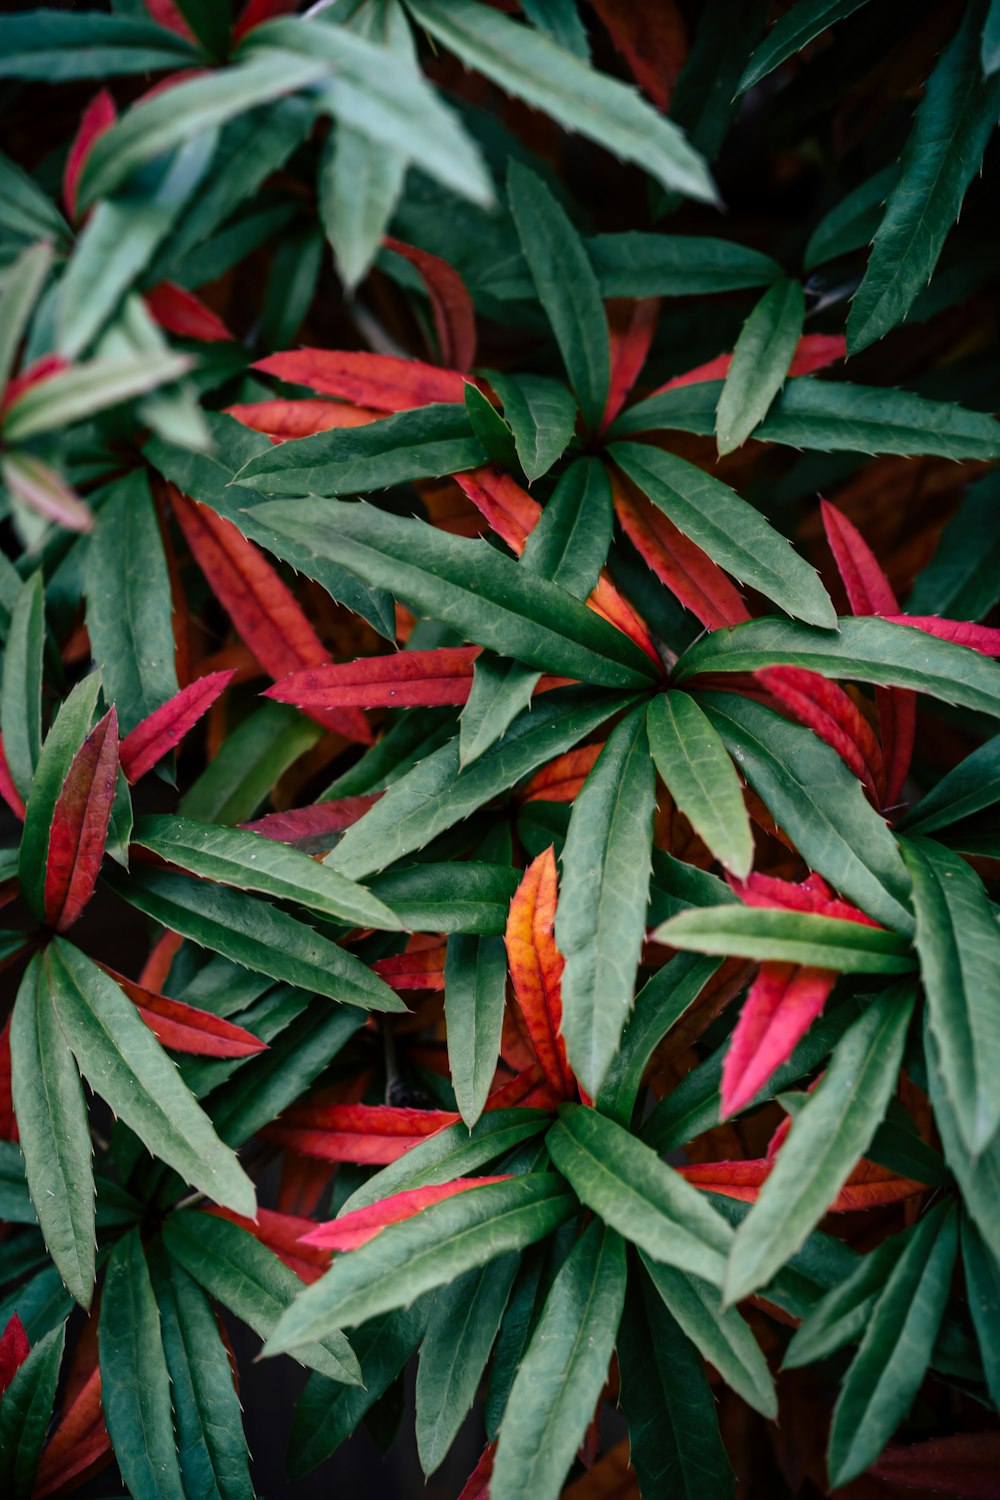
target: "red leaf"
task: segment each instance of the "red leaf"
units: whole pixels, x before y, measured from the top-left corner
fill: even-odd
[[[578,747],[555,758],[536,773],[525,786],[522,795],[522,801],[540,800],[560,802],[573,802],[604,747],[602,743]]]
[[[943,640],[958,644],[991,657],[1000,656],[1000,629],[987,627],[970,622],[945,619],[935,616],[914,616],[902,614],[891,614],[882,617],[892,623],[917,629]]]
[[[721,1089],[723,1118],[728,1118],[744,1108],[791,1053],[822,1010],[837,980],[836,972],[784,963],[766,963],[762,967],[743,1005],[724,1060]]]
[[[275,1254],[305,1282],[310,1283],[318,1279],[329,1268],[330,1254],[307,1243],[306,1235],[316,1227],[311,1219],[283,1212],[258,1208],[256,1221],[216,1205],[209,1205],[201,1212],[227,1220],[245,1229]]]
[[[487,1445],[457,1500],[489,1500],[490,1482],[492,1476],[496,1446],[495,1442]]]
[[[179,933],[166,931],[154,943],[140,973],[139,984],[147,988],[160,989],[167,982],[173,961],[184,941]]]
[[[843,336],[829,335],[805,335],[800,339],[790,364],[788,373],[790,377],[806,375],[846,357],[846,341]],[[700,366],[673,378],[650,394],[657,395],[663,392],[692,384],[725,378],[729,371],[732,359],[732,354],[723,354]]]
[[[658,4],[644,9],[635,5],[632,0],[592,0],[594,8],[610,35],[615,46],[625,59],[636,81],[663,113],[668,109],[673,89],[688,54],[687,34],[683,16],[675,0],[659,0]]]
[[[847,693],[837,684],[807,669],[790,666],[778,666],[757,671],[754,675],[774,698],[801,723],[811,729],[837,752],[853,772],[868,788],[876,805],[880,807],[885,790],[885,768],[881,748],[867,719]]]
[[[236,404],[225,409],[227,413],[245,425],[270,437],[273,443],[311,435],[327,430],[360,426],[383,418],[383,413],[366,408],[316,398],[312,399],[279,399],[247,404]]]
[[[17,818],[23,822],[25,813],[25,805],[14,783],[4,751],[2,736],[0,736],[0,795]]]
[[[862,1159],[853,1170],[844,1186],[826,1211],[830,1213],[853,1212],[900,1202],[925,1190],[924,1185],[900,1177],[872,1162]],[[699,1188],[750,1203],[755,1202],[774,1165],[773,1159],[729,1161],[681,1166],[676,1169],[690,1182]]]
[[[750,618],[739,592],[725,573],[640,492],[620,476],[611,472],[616,515],[624,530],[651,570],[700,621],[711,629],[737,624]]]
[[[268,838],[302,847],[318,842],[321,847],[312,852],[321,852],[328,847],[327,835],[344,830],[360,819],[380,797],[381,793],[335,799],[302,808],[268,814],[238,826]]]
[[[252,366],[289,383],[305,385],[321,393],[386,412],[396,412],[435,403],[464,403],[465,377],[457,371],[443,370],[419,361],[363,352],[329,351],[309,348],[271,355]]]
[[[77,1486],[111,1458],[111,1444],[104,1421],[101,1403],[101,1380],[99,1368],[94,1369],[64,1412],[42,1456],[32,1493],[32,1500],[43,1500]]]
[[[474,662],[482,648],[474,646],[414,651],[403,651],[295,672],[280,680],[262,695],[303,708],[339,709],[345,707],[360,708],[458,704],[466,702],[471,689]]]
[[[241,535],[232,523],[169,486],[175,515],[196,560],[239,634],[265,671],[276,679],[305,668],[318,666],[329,657],[294,597],[259,549]],[[373,742],[368,723],[359,710],[329,711],[314,709],[309,714],[327,729],[361,743]]]
[[[442,944],[429,947],[420,948],[376,961],[371,967],[390,987],[397,991],[420,990],[440,991],[444,989],[444,969],[446,946]]]
[[[11,1081],[10,1016],[0,1032],[0,1140],[17,1141],[19,1137],[18,1126],[13,1107]]]
[[[565,1095],[560,1091],[555,1090],[536,1062],[489,1094],[485,1107],[487,1111],[517,1107],[555,1110],[564,1101]]]
[[[997,1477],[1000,1472],[1000,1434],[990,1431],[962,1433],[906,1446],[888,1447],[867,1472],[895,1487],[932,1491],[957,1500],[996,1500],[1000,1490]]]
[[[835,898],[823,878],[813,873],[804,882],[795,883],[753,872],[744,882],[727,877],[731,887],[747,905],[758,907],[774,907],[835,917],[873,927],[880,925],[859,908]]]
[[[317,1226],[303,1236],[301,1244],[341,1252],[355,1249],[372,1239],[385,1227],[411,1218],[424,1209],[467,1190],[509,1179],[510,1173],[497,1176],[478,1178],[459,1178],[447,1183],[401,1191],[378,1202]]]
[[[145,0],[146,8],[152,19],[159,25],[192,42],[196,40],[186,20],[174,0]]]
[[[232,341],[234,337],[221,318],[193,293],[174,283],[165,280],[143,295],[148,309],[159,326],[175,336],[206,342]]]
[[[430,299],[442,364],[453,370],[467,372],[475,361],[476,345],[475,310],[470,296],[461,276],[448,262],[419,248],[390,237],[384,237],[383,246],[409,261],[418,271]]]
[[[237,43],[252,29],[270,19],[293,12],[297,8],[298,0],[247,0],[247,4],[233,28],[233,44]]]
[[[294,1107],[286,1111],[276,1123],[265,1128],[261,1133],[268,1140],[304,1155],[331,1161],[348,1161],[368,1165],[383,1165],[396,1160],[420,1141],[460,1119],[457,1113],[438,1110],[423,1110],[382,1105],[333,1104]]]
[[[45,921],[57,931],[64,932],[78,919],[93,894],[104,853],[119,764],[117,716],[114,705],[89,734],[75,755],[54,808],[47,855],[44,888]]]
[[[233,671],[221,671],[206,675],[187,686],[139,723],[121,742],[120,759],[123,771],[128,781],[134,784],[164,756],[171,751],[218,698],[233,677]]]
[[[0,409],[7,411],[29,390],[53,376],[61,373],[69,368],[69,361],[59,354],[47,354],[36,360],[22,371],[20,375],[10,380],[4,389]]]
[[[243,1028],[212,1013],[172,999],[127,978],[103,963],[103,967],[138,1009],[146,1023],[165,1047],[191,1054],[228,1058],[252,1056],[266,1049],[266,1044]]]
[[[514,995],[540,1068],[557,1095],[567,1100],[575,1094],[575,1082],[561,1033],[562,1008],[561,983],[564,961],[555,944],[554,925],[557,897],[557,874],[553,847],[548,848],[534,860],[525,872],[510,904],[505,939]]]
[[[662,664],[645,625],[629,603],[619,593],[603,569],[597,583],[586,601],[588,607],[626,635],[650,657],[658,669],[662,669]]]
[[[19,1316],[15,1311],[10,1318],[0,1339],[0,1396],[6,1391],[19,1367],[23,1364],[30,1351],[29,1341]]]
[[[98,138],[111,128],[117,118],[115,103],[109,91],[105,87],[92,99],[84,111],[76,135],[71,143],[64,170],[63,183],[63,196],[68,216],[71,222],[75,220],[78,188],[81,172],[90,153]]]
[[[654,335],[659,312],[659,298],[643,299],[612,298],[605,305],[608,322],[611,375],[607,399],[599,430],[605,432],[619,412],[645,362]]]

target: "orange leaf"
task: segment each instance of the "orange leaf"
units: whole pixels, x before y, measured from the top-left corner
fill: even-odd
[[[390,237],[384,237],[383,243],[385,247],[409,261],[419,273],[429,296],[443,365],[464,372],[470,369],[475,360],[476,344],[475,312],[472,300],[461,276],[447,261],[424,250]]]
[[[440,991],[444,989],[444,968],[446,947],[443,943],[432,947],[422,948],[379,960],[372,964],[373,971],[396,991],[429,990]]]
[[[572,802],[578,794],[604,747],[603,742],[576,748],[556,757],[532,776],[522,792],[522,801],[541,800],[563,802]]]
[[[32,1500],[42,1500],[76,1487],[111,1459],[111,1444],[104,1421],[101,1399],[101,1380],[99,1368],[94,1368],[64,1412],[43,1453],[32,1493]]]
[[[566,1099],[575,1094],[575,1080],[569,1065],[560,1029],[562,1016],[561,978],[565,963],[555,944],[554,925],[557,897],[557,876],[554,852],[552,846],[537,857],[527,869],[510,904],[505,939],[514,994],[539,1066],[556,1093]]]
[[[654,335],[659,312],[659,298],[637,299],[610,299],[606,304],[609,332],[611,378],[600,430],[605,432],[617,415],[644,365]]]

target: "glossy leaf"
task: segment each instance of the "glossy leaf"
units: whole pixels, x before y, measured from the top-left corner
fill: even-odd
[[[744,92],[759,82],[783,62],[802,49],[829,26],[860,8],[866,0],[798,0],[772,28],[752,55],[739,83],[739,91]]]
[[[74,756],[53,811],[46,862],[44,886],[44,911],[46,923],[57,932],[65,931],[77,921],[94,892],[105,849],[115,795],[118,766],[118,731],[116,711],[113,706],[90,732]]]
[[[647,714],[650,749],[658,771],[676,803],[717,858],[738,878],[748,874],[753,861],[753,840],[739,782],[724,745],[694,697],[676,690],[654,697]]]
[[[554,854],[551,848],[537,857],[527,869],[511,902],[504,935],[514,995],[534,1053],[545,1076],[559,1094],[569,1097],[575,1087],[562,1034],[562,980],[564,961],[555,943],[554,928],[557,906],[557,874]]]
[[[134,783],[174,748],[193,727],[226,687],[233,676],[231,670],[209,674],[193,682],[170,698],[132,728],[122,739],[119,749],[121,766],[129,782]]]
[[[720,455],[732,452],[743,444],[763,418],[785,380],[801,332],[804,313],[804,294],[799,282],[785,280],[777,283],[766,292],[744,325],[734,350],[732,362],[724,383],[717,412],[716,430]]]
[[[529,484],[546,473],[565,451],[573,436],[576,417],[576,406],[571,392],[561,383],[543,376],[491,372],[489,376],[490,383],[503,403],[503,416],[513,434],[518,459]]]
[[[505,997],[507,967],[503,941],[498,937],[477,937],[454,934],[449,938],[445,968],[445,1019],[448,1030],[451,1076],[459,1109],[465,1123],[471,1127],[481,1115],[493,1080],[499,1055]]]
[[[0,1480],[13,1500],[27,1500],[34,1492],[35,1479],[56,1394],[65,1337],[65,1324],[42,1336],[16,1372],[6,1390],[0,1410]]]

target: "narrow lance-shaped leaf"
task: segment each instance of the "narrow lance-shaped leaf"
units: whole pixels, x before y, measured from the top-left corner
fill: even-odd
[[[652,759],[671,796],[711,851],[737,877],[748,875],[753,859],[753,839],[738,777],[723,743],[694,698],[675,689],[653,699],[646,714]]]
[[[210,673],[193,682],[169,699],[136,725],[122,740],[119,749],[121,767],[128,781],[133,784],[179,743],[219,696],[232,679],[233,670]]]
[[[89,731],[100,688],[100,674],[91,674],[76,685],[62,703],[45,740],[27,802],[19,859],[19,876],[22,892],[32,911],[41,920],[45,913],[45,879],[53,813],[76,754]]]
[[[798,281],[783,280],[768,290],[744,325],[734,349],[732,363],[724,383],[718,406],[716,428],[719,452],[724,455],[740,447],[763,418],[785,380],[802,328],[805,304],[802,286]]]
[[[65,1323],[42,1337],[15,1373],[5,1392],[0,1411],[0,1482],[12,1500],[28,1500],[35,1491],[35,1480],[56,1395],[65,1338]]]
[[[1000,1353],[994,1335],[1000,1313],[1000,1268],[989,1247],[971,1219],[963,1215],[961,1222],[961,1239],[962,1259],[971,1313],[988,1386],[992,1398],[996,1403],[1000,1390]]]
[[[681,912],[656,929],[654,939],[665,944],[697,952],[800,965],[849,973],[904,973],[917,967],[908,940],[880,928],[864,926],[852,921],[818,914],[728,906],[693,908]]]
[[[0,392],[6,387],[10,376],[18,346],[49,273],[53,254],[50,241],[40,241],[23,250],[5,277],[0,305],[2,316],[2,331],[0,335]]]
[[[642,946],[650,872],[650,850],[654,804],[654,779],[642,709],[636,710],[614,729],[574,805],[562,858],[563,873],[555,926],[556,942],[565,959],[562,983],[563,1029],[569,1061],[588,1093],[596,1095],[614,1055],[634,997],[635,976]]]
[[[46,1246],[68,1290],[82,1306],[90,1306],[95,1272],[95,1201],[89,1120],[79,1073],[56,1016],[43,958],[36,954],[27,969],[18,992],[11,1023],[11,1089],[28,1184]]]
[[[501,1428],[490,1488],[492,1500],[512,1500],[528,1493],[542,1500],[557,1500],[604,1385],[622,1312],[626,1282],[625,1245],[614,1231],[594,1220],[574,1246],[552,1284],[541,1315],[510,1392]]]
[[[819,1085],[796,1114],[789,1136],[751,1211],[739,1229],[731,1253],[724,1289],[726,1302],[735,1302],[766,1284],[798,1248],[821,1217],[872,1140],[896,1084],[914,999],[913,986],[905,984],[885,990],[843,1036]]]
[[[45,868],[44,903],[46,923],[56,931],[66,931],[79,918],[94,892],[104,853],[115,793],[118,767],[118,731],[116,710],[113,706],[92,730],[74,756],[54,808]]]
[[[1000,1123],[1000,1104],[993,1084],[1000,1061],[1000,931],[980,880],[962,858],[930,840],[904,841],[903,850],[913,881],[913,901],[916,914],[915,944],[919,955],[930,1024],[938,1050],[945,1085],[963,1137],[970,1153],[976,1157],[994,1136]]]
[[[867,0],[798,0],[774,25],[752,55],[739,82],[739,92],[744,92],[759,82],[783,62],[801,50],[826,28],[860,8]]]
[[[562,384],[545,376],[502,374],[490,370],[488,377],[491,385],[502,401],[504,418],[513,433],[518,460],[529,483],[546,473],[565,451],[573,436],[576,417],[576,407],[572,393]]]
[[[562,1034],[562,976],[565,962],[556,945],[554,927],[557,905],[557,875],[554,851],[550,848],[538,856],[526,871],[510,904],[505,939],[515,1001],[521,1014],[534,1053],[545,1076],[558,1093],[570,1098],[575,1087]]]
[[[45,634],[43,585],[41,572],[36,572],[20,589],[12,611],[4,649],[2,687],[0,691],[0,723],[6,760],[15,787],[23,800],[27,801],[35,768],[39,759],[42,740],[41,698]]]
[[[507,967],[502,939],[498,936],[464,936],[452,933],[448,940],[444,979],[449,1062],[457,1103],[465,1123],[471,1127],[481,1115],[496,1071],[502,1031]]]

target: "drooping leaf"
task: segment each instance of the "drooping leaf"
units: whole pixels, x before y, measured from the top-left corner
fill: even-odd
[[[489,1492],[495,1500],[508,1500],[529,1493],[543,1500],[556,1500],[603,1388],[623,1308],[626,1280],[625,1245],[614,1231],[595,1221],[585,1230],[557,1274],[507,1400]]]
[[[676,803],[709,848],[734,876],[742,877],[749,873],[753,858],[753,840],[739,782],[724,745],[696,701],[691,695],[676,690],[654,697],[646,714],[651,753],[660,775]]]
[[[965,1209],[973,1220],[995,1259],[1000,1260],[1000,1138],[995,1137],[978,1156],[973,1157],[967,1148],[944,1082],[942,1065],[926,1011],[923,1038],[929,1093],[946,1161],[960,1188]]]
[[[617,1049],[621,1031],[632,1005],[636,971],[642,946],[650,870],[650,848],[655,790],[643,709],[637,709],[614,729],[574,805],[562,857],[562,882],[555,922],[556,941],[565,961],[562,982],[562,1029],[570,1064],[588,1092],[595,1096]]]
[[[813,569],[792,550],[786,538],[775,532],[761,516],[724,484],[679,457],[645,445],[614,442],[608,453],[638,487],[682,532],[706,552],[710,558],[743,582],[751,584],[789,613],[816,626],[834,627],[836,616],[826,592]]]
[[[23,251],[8,272],[4,280],[0,306],[3,316],[3,330],[0,334],[0,392],[7,386],[19,344],[48,276],[52,260],[52,246],[48,240],[40,240]]]
[[[716,425],[719,453],[724,455],[740,447],[763,418],[785,380],[801,332],[804,313],[804,294],[800,282],[783,279],[766,292],[744,325],[734,349],[732,362],[719,400]]]
[[[906,982],[883,992],[843,1036],[818,1087],[796,1113],[791,1131],[750,1213],[738,1231],[731,1252],[724,1288],[727,1303],[736,1301],[768,1283],[815,1226],[870,1143],[895,1087],[914,1000],[913,987]]]
[[[844,1380],[834,1414],[828,1453],[829,1478],[834,1486],[845,1484],[863,1472],[875,1460],[910,1407],[926,1371],[948,1295],[957,1248],[957,1222],[952,1204],[940,1203],[914,1228],[872,1311],[860,1348]]]
[[[560,1110],[560,1119],[545,1139],[556,1168],[565,1176],[582,1202],[609,1225],[656,1260],[721,1284],[726,1256],[733,1241],[732,1231],[702,1196],[646,1146],[621,1126],[580,1105],[564,1104]]]
[[[90,1306],[95,1274],[95,1203],[91,1142],[86,1104],[76,1064],[61,1030],[48,986],[44,958],[34,956],[20,985],[11,1021],[12,1094],[28,1184],[46,1246],[68,1290],[82,1306]]]
[[[239,1212],[254,1213],[255,1189],[234,1154],[219,1140],[211,1124],[133,1006],[110,977],[65,940],[55,939],[44,954],[45,981],[59,1024],[83,1076],[156,1157],[171,1165],[186,1179],[216,1201]]]
[[[1000,115],[1000,81],[983,76],[980,58],[982,18],[980,8],[969,9],[929,76],[901,159],[899,177],[889,191],[884,215],[875,234],[865,276],[854,297],[847,326],[848,345],[852,354],[878,339],[906,318],[934,271],[947,234],[958,217],[967,188],[982,165],[983,154]]]
[[[123,1480],[136,1500],[183,1500],[185,1491],[174,1440],[170,1381],[156,1301],[138,1229],[130,1231],[112,1251],[102,1298],[99,1335],[102,1404]]]
[[[115,874],[108,882],[129,903],[172,930],[259,973],[364,1009],[398,1011],[406,1009],[393,993],[361,960],[306,924],[240,890],[210,885],[185,876],[151,868],[133,871],[127,882]]]

